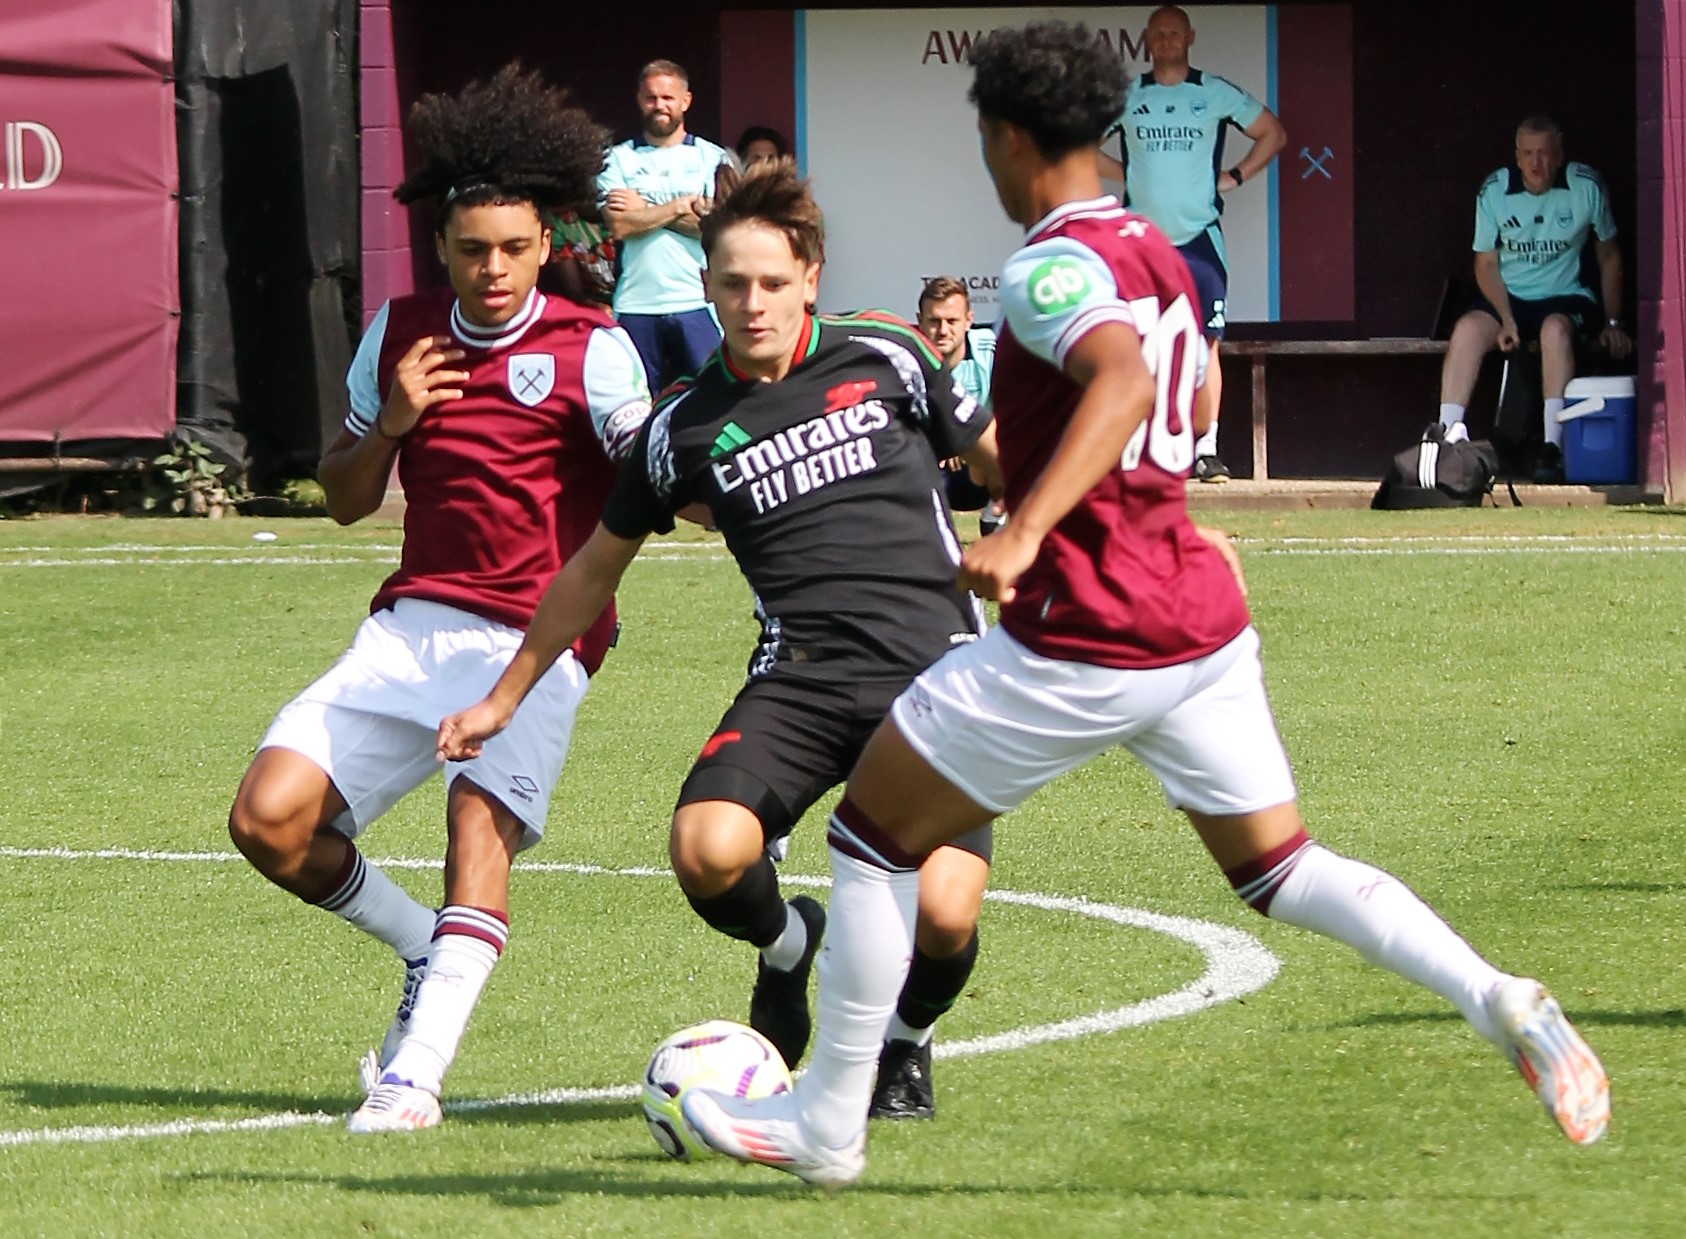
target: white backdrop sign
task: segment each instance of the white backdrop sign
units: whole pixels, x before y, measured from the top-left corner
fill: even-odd
[[[882,307],[911,318],[923,280],[941,273],[966,280],[980,323],[994,321],[1000,267],[1023,235],[1002,213],[979,151],[975,114],[965,97],[972,76],[966,58],[970,44],[991,29],[1050,17],[1083,22],[1123,58],[1132,74],[1149,71],[1144,31],[1153,6],[1102,8],[972,9],[809,11],[797,14],[798,141],[827,222],[827,267],[821,291],[822,310]],[[1270,174],[1228,198],[1223,222],[1231,270],[1230,321],[1268,320],[1273,282],[1275,167]],[[1193,65],[1229,78],[1267,105],[1273,102],[1274,51],[1270,8],[1258,6],[1198,9]],[[1225,164],[1238,161],[1249,139],[1231,130]]]

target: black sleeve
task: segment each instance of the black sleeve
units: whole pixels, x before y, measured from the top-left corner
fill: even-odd
[[[602,523],[611,534],[627,540],[638,540],[652,533],[667,534],[675,528],[674,512],[679,505],[674,498],[672,455],[667,434],[669,418],[664,410],[648,419],[621,465],[601,518]]]
[[[952,370],[932,366],[924,355],[919,358],[926,391],[926,415],[921,426],[939,461],[959,455],[973,444],[989,425],[993,414],[987,406],[980,406],[966,391]]]

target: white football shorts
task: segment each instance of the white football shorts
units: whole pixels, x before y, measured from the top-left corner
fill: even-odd
[[[258,747],[283,747],[300,753],[323,769],[350,807],[333,825],[352,838],[436,771],[436,729],[445,716],[481,701],[511,661],[523,638],[522,631],[434,601],[402,599],[362,621],[350,647],[329,670],[280,710]],[[447,784],[465,774],[514,813],[526,828],[521,847],[531,847],[542,836],[550,798],[565,762],[576,712],[589,684],[586,672],[569,651],[540,679],[504,731],[487,741],[478,760],[445,763]]]
[[[1039,656],[997,626],[978,641],[955,647],[919,676],[892,705],[892,717],[899,731],[932,768],[978,804],[999,814],[1014,808],[1042,786],[1116,745],[1124,745],[1159,780],[1172,807],[1214,816],[1236,816],[1292,801],[1297,793],[1263,685],[1258,633],[1250,625],[1226,646],[1197,660],[1162,668],[1125,670]]]

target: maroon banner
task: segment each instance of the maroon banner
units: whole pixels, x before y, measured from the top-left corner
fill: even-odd
[[[1350,7],[1288,4],[1277,7],[1277,106],[1290,140],[1278,163],[1280,318],[1285,321],[1349,321],[1355,318],[1354,224],[1353,61],[1352,11]]]
[[[7,0],[0,8],[0,333],[6,360],[0,367],[0,443],[162,437],[175,423],[175,357],[178,315],[176,157],[170,0]]]

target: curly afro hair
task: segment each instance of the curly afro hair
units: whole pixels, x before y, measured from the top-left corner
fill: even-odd
[[[1120,57],[1084,25],[1048,21],[993,31],[973,46],[970,59],[975,75],[967,96],[982,116],[1010,123],[1026,131],[1044,156],[1053,158],[1098,142],[1122,113],[1128,77]]]
[[[419,98],[408,113],[407,134],[422,153],[423,163],[394,190],[394,197],[403,204],[431,198],[439,202],[437,226],[441,232],[452,206],[526,202],[551,213],[585,207],[596,201],[595,179],[603,166],[610,132],[569,101],[567,90],[548,84],[538,71],[524,71],[517,61],[506,66],[487,82],[473,82],[455,95],[429,94]]]

